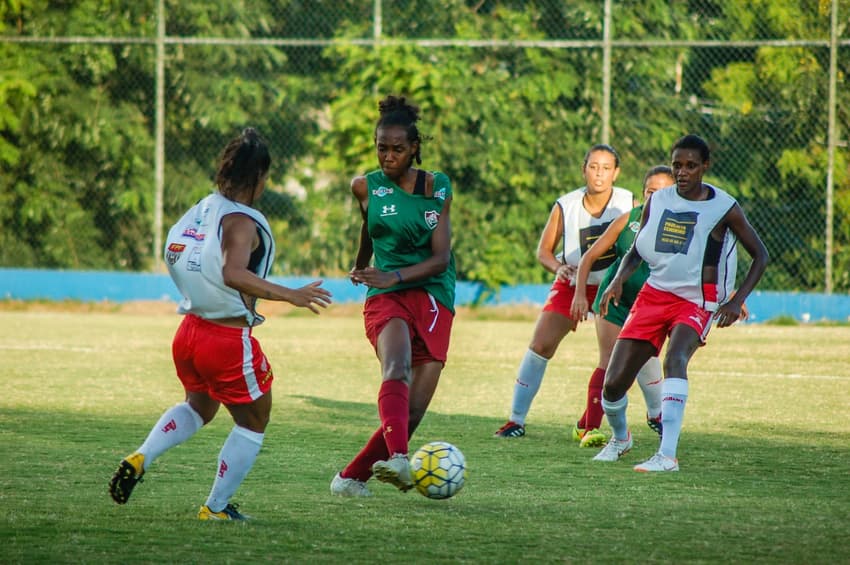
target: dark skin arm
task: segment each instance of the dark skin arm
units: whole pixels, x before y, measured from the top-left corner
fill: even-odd
[[[351,280],[356,284],[362,283],[375,288],[390,288],[399,282],[398,276],[393,272],[385,272],[367,265],[373,253],[372,243],[367,231],[366,213],[368,206],[368,195],[365,177],[356,177],[351,184],[352,192],[360,205],[363,221],[361,229],[361,239],[354,269],[349,274]],[[431,242],[432,255],[426,260],[399,270],[403,281],[413,281],[427,278],[445,271],[451,261],[451,229],[450,218],[451,196],[445,200],[437,226],[434,230]],[[433,176],[429,175],[427,181],[433,188]]]
[[[764,244],[748,220],[739,205],[735,204],[727,213],[719,226],[714,229],[722,235],[726,229],[730,229],[753,259],[749,269],[742,283],[730,300],[718,308],[714,315],[717,322],[718,327],[726,327],[731,325],[736,321],[741,318],[745,300],[753,290],[765,271],[769,260],[768,252]]]
[[[259,244],[256,222],[246,214],[227,214],[222,220],[222,273],[225,284],[244,294],[264,299],[288,302],[299,307],[305,307],[315,313],[319,313],[318,307],[325,308],[330,302],[331,293],[320,286],[323,281],[319,280],[300,288],[294,289],[273,283],[258,276],[248,269],[251,253]]]
[[[613,300],[615,305],[619,305],[619,300],[622,293],[623,284],[634,272],[638,267],[643,259],[637,251],[634,244],[631,248],[624,256],[614,277],[604,292],[600,301],[600,315],[606,316],[609,302]],[[644,227],[649,216],[651,197],[645,203],[641,218],[640,228],[636,237]]]

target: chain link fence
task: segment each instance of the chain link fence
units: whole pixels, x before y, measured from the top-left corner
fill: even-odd
[[[836,89],[850,67],[850,40],[844,38],[850,1],[807,0],[573,1],[540,0],[262,1],[91,0],[76,2],[0,1],[0,267],[149,271],[162,269],[160,248],[164,232],[186,207],[211,190],[216,159],[225,142],[247,125],[257,127],[271,144],[274,168],[260,207],[271,218],[279,246],[277,274],[340,276],[351,268],[361,221],[347,187],[351,177],[377,167],[371,143],[379,98],[390,93],[407,95],[422,108],[423,167],[445,171],[455,183],[454,240],[460,278],[493,286],[547,280],[533,255],[551,204],[561,194],[582,185],[581,162],[589,145],[611,142],[623,157],[619,184],[639,194],[644,170],[668,161],[671,143],[684,133],[700,133],[713,147],[708,180],[736,195],[773,257],[760,290],[850,291],[850,185],[846,136],[850,93]]]

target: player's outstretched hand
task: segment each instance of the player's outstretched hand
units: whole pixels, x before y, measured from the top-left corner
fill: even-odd
[[[317,314],[321,312],[317,307],[326,308],[331,302],[331,294],[328,290],[321,287],[323,280],[318,280],[312,282],[307,285],[297,289],[291,289],[291,297],[288,301],[296,306],[307,308]]]

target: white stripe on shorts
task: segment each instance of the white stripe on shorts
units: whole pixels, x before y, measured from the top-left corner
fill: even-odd
[[[252,400],[255,400],[262,396],[253,366],[253,359],[250,328],[244,327],[242,330],[243,358],[242,371],[248,393]]]
[[[430,293],[427,293],[432,306],[432,309],[429,311],[434,313],[434,318],[428,330],[429,334],[432,332],[437,322],[439,314],[439,309],[435,299]]]

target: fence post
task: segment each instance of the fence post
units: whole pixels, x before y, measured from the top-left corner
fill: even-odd
[[[833,286],[833,275],[832,271],[833,253],[834,192],[834,171],[835,151],[837,134],[836,117],[837,93],[836,89],[837,75],[838,19],[838,0],[832,0],[831,13],[830,42],[830,59],[828,105],[828,139],[826,193],[825,257],[825,294],[832,294]]]
[[[164,146],[165,96],[165,87],[164,83],[165,73],[164,67],[165,57],[165,15],[164,0],[157,0],[157,27],[155,73],[155,140],[154,203],[152,265],[153,270],[160,270],[162,254],[162,248],[164,173],[165,150]]]
[[[611,63],[612,47],[611,38],[612,16],[612,0],[605,0],[604,7],[603,36],[602,95],[602,121],[600,142],[608,145],[610,136],[610,123],[611,77]]]

